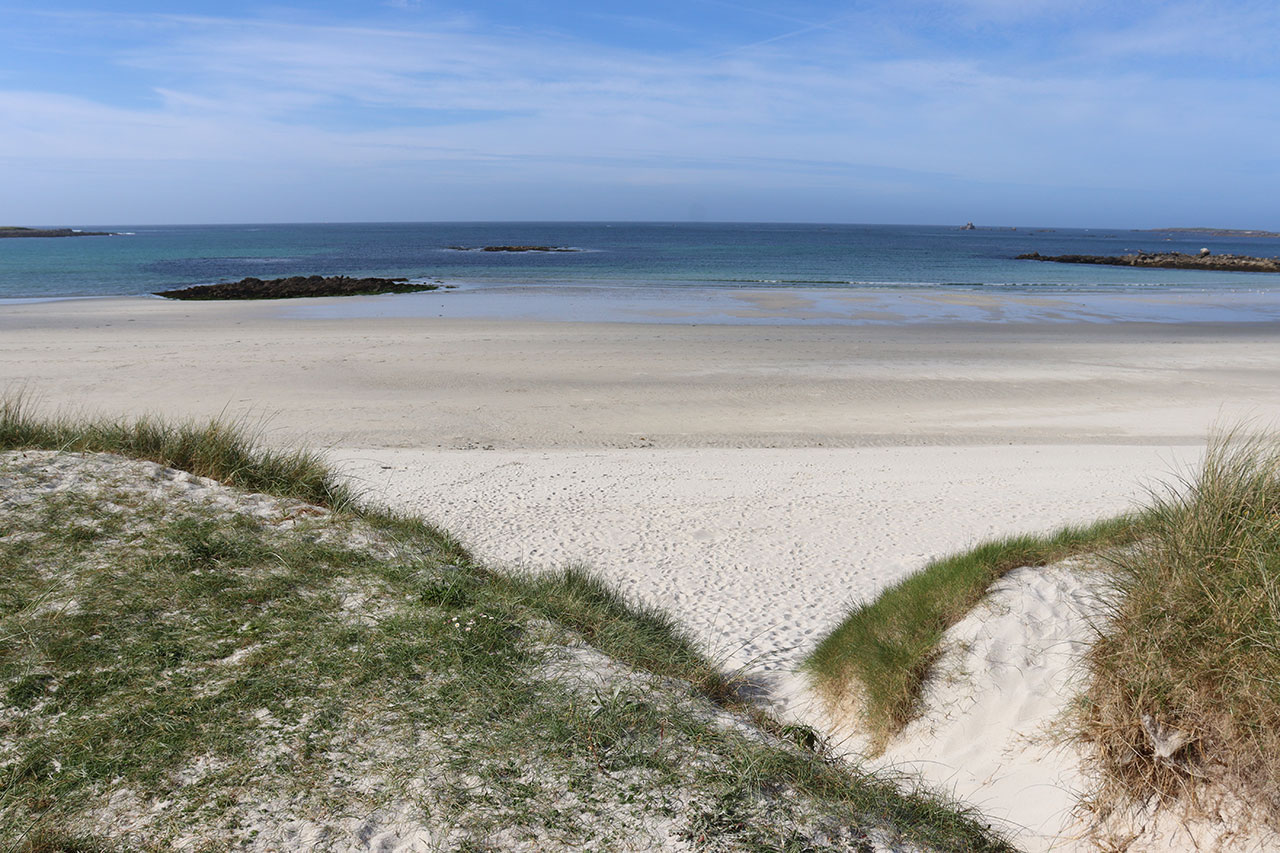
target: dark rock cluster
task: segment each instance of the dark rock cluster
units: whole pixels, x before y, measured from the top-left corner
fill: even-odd
[[[1198,256],[1177,252],[1149,253],[1145,252],[1116,256],[1074,255],[1045,256],[1037,252],[1019,255],[1016,259],[1065,263],[1224,271],[1265,272],[1280,272],[1280,258],[1267,258],[1226,254],[1214,255],[1203,250]]]
[[[73,230],[68,228],[48,229],[42,229],[12,226],[0,226],[0,238],[12,238],[35,237],[49,238],[58,237],[105,236],[117,236],[111,232],[97,232]]]
[[[508,252],[576,252],[581,250],[569,247],[528,245],[498,245],[478,247],[456,246],[447,247],[453,250],[462,251]]]
[[[411,283],[407,279],[363,278],[313,275],[264,280],[250,276],[237,282],[197,286],[158,292],[154,295],[183,300],[236,300],[367,295],[387,293],[403,293],[434,290],[442,285],[434,283]]]

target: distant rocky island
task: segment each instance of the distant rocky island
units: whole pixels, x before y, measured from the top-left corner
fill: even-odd
[[[1264,272],[1280,272],[1280,258],[1267,258],[1227,254],[1213,255],[1206,249],[1197,255],[1176,252],[1147,253],[1143,252],[1118,256],[1072,255],[1045,256],[1037,252],[1018,255],[1016,259],[1064,263],[1223,271]]]
[[[477,247],[460,246],[454,245],[447,248],[457,251],[511,252],[577,252],[582,250],[570,247],[527,245],[500,245]]]
[[[985,226],[980,230],[991,231],[1016,231],[1019,229],[1015,226],[1011,227],[1007,226]],[[963,231],[975,231],[980,229],[971,220],[957,230]]]
[[[85,231],[67,228],[46,229],[12,226],[0,226],[0,238],[43,238],[66,237],[99,236],[119,236],[111,232],[103,232]]]
[[[237,282],[195,286],[154,293],[156,295],[172,299],[189,300],[234,300],[279,299],[329,296],[349,296],[428,291],[450,286],[437,283],[412,282],[403,278],[353,278],[345,276],[325,276],[313,275],[264,280],[254,277],[247,277]]]

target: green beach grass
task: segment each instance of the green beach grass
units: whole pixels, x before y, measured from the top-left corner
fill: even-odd
[[[1280,438],[1250,436],[1238,431],[1214,437],[1198,475],[1154,498],[1141,541],[1114,560],[1115,605],[1109,628],[1093,647],[1087,661],[1090,683],[1081,715],[1081,732],[1093,746],[1104,786],[1095,795],[1095,807],[1157,801],[1194,806],[1207,784],[1232,793],[1249,811],[1241,820],[1280,830]]]
[[[320,455],[306,450],[278,451],[265,448],[247,425],[216,420],[174,422],[152,417],[138,419],[84,418],[60,414],[37,414],[25,394],[18,392],[0,396],[0,451],[33,448],[79,452],[103,452],[146,460],[217,480],[237,488],[298,499],[334,509],[354,508],[357,504],[353,491],[333,474]]]
[[[873,837],[926,850],[991,851],[1012,849],[969,810],[833,760],[819,743],[779,726],[738,696],[736,685],[663,613],[633,605],[589,572],[575,568],[538,576],[494,571],[476,561],[451,536],[419,520],[364,506],[317,455],[265,449],[243,431],[217,422],[204,424],[38,417],[19,399],[0,404],[0,451],[8,451],[0,470],[0,688],[0,851],[111,851],[323,848],[325,837],[344,850],[343,833],[380,845],[407,822],[444,850],[492,850],[529,842],[546,849],[609,849],[666,837],[702,850],[858,850]],[[87,455],[102,452],[182,468],[264,498],[137,462]]]
[[[1086,659],[1087,685],[1073,716],[1075,737],[1088,746],[1098,785],[1085,802],[1099,821],[1156,805],[1193,817],[1206,797],[1233,796],[1240,828],[1266,826],[1280,832],[1280,438],[1233,430],[1213,435],[1199,471],[1151,497],[1149,507],[1141,512],[1040,536],[1022,536],[997,541],[936,561],[854,611],[818,645],[805,664],[816,687],[833,706],[853,707],[880,748],[917,714],[921,692],[946,630],[971,610],[1002,575],[1018,567],[1045,565],[1085,553],[1098,556],[1112,587],[1110,610]]]
[[[993,583],[1011,570],[1025,566],[1044,566],[1075,555],[1104,551],[1134,542],[1147,524],[1146,516],[1130,515],[1082,526],[1065,527],[1050,535],[1025,535],[989,542],[962,553],[931,561],[921,570],[882,592],[876,600],[854,608],[835,629],[825,636],[805,660],[804,667],[819,694],[834,708],[853,703],[875,745],[881,747],[916,716],[922,689],[939,654],[944,633],[981,601]]]

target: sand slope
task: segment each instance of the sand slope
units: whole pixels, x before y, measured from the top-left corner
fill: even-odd
[[[672,611],[730,666],[753,669],[779,713],[828,730],[842,750],[860,755],[867,743],[850,727],[834,729],[794,669],[816,641],[841,619],[848,606],[917,570],[931,558],[1001,535],[1048,529],[1134,508],[1159,473],[1187,467],[1199,457],[1198,447],[1043,446],[737,450],[487,451],[339,450],[332,456],[372,497],[427,516],[457,534],[484,559],[537,569],[572,562],[587,563],[634,596]],[[905,731],[875,763],[918,775],[1011,827],[1020,844],[1032,850],[1061,849],[1081,782],[1074,752],[1047,742],[1074,690],[1073,666],[1092,635],[1100,579],[1066,566],[1012,573],[987,602],[951,631],[944,679],[931,686],[925,717]]]
[[[1088,787],[1079,749],[1066,739],[1073,697],[1084,687],[1080,661],[1105,620],[1106,574],[1082,560],[1070,560],[1049,567],[1016,569],[994,586],[986,600],[947,632],[943,655],[923,698],[924,714],[905,729],[873,764],[919,775],[934,785],[982,809],[989,818],[1012,827],[1014,840],[1027,851],[1090,849],[1076,838],[1083,830],[1076,813],[1079,797]]]
[[[330,456],[375,498],[424,515],[457,534],[483,558],[537,568],[576,562],[589,564],[631,594],[679,614],[703,641],[732,666],[750,665],[777,675],[791,670],[819,636],[839,620],[851,602],[871,598],[930,559],[1000,535],[1043,530],[1130,509],[1144,494],[1143,481],[1196,457],[1198,449],[1130,446],[1009,446],[829,449],[513,451],[334,450]]]

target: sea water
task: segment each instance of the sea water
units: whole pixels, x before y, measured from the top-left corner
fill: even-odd
[[[742,290],[807,294],[809,299],[858,292],[879,300],[893,296],[969,292],[1079,297],[1092,306],[1118,295],[1170,304],[1175,293],[1187,304],[1232,307],[1221,319],[1271,319],[1270,305],[1280,299],[1280,275],[1057,264],[1015,260],[1020,253],[1120,255],[1140,251],[1212,252],[1268,256],[1280,254],[1280,239],[1163,231],[1095,229],[871,225],[704,223],[362,223],[352,224],[139,226],[135,225],[84,225],[83,230],[119,232],[119,236],[0,239],[0,299],[143,295],[170,288],[232,280],[318,274],[401,277],[441,282],[471,293],[523,294],[550,304],[587,299],[594,302],[717,299]],[[572,249],[564,252],[480,252],[494,245],[530,245]],[[395,311],[384,302],[381,313]]]

